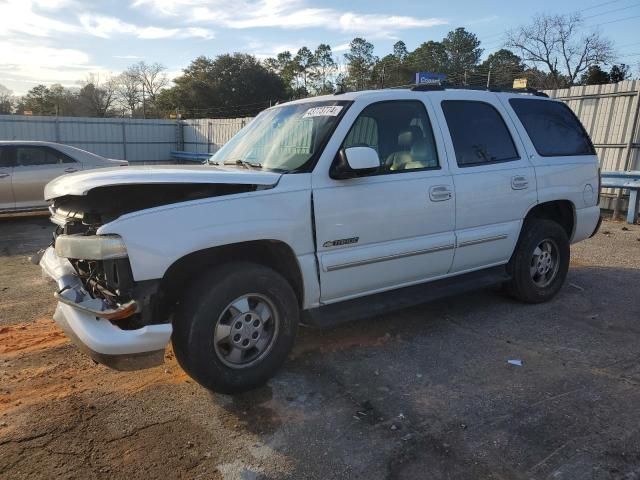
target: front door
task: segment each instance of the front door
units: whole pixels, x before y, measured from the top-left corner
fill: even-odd
[[[456,191],[456,250],[451,273],[457,273],[505,263],[509,260],[519,236],[523,219],[537,200],[536,179],[533,167],[529,162],[519,137],[503,107],[495,95],[483,95],[480,102],[475,92],[456,92],[456,95],[434,103],[440,119],[444,134]]]
[[[374,103],[366,106],[356,118],[342,143],[342,147],[367,146],[377,151],[381,167],[370,174],[342,180],[332,179],[327,171],[314,171],[313,198],[321,289],[321,302],[327,303],[424,281],[447,273],[452,263],[454,244],[454,202],[453,181],[446,164],[441,137],[435,136],[425,103],[415,100],[399,100]]]

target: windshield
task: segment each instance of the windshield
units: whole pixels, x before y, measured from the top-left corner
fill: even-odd
[[[350,102],[346,101],[321,101],[287,105],[266,110],[258,115],[255,119],[239,132],[216,153],[207,162],[215,165],[237,165],[249,168],[260,168],[284,172],[298,170],[316,159]]]

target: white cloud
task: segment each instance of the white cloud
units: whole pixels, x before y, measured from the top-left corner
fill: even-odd
[[[81,50],[68,48],[56,48],[33,41],[0,40],[0,74],[6,83],[18,94],[24,94],[33,85],[41,83],[47,84],[60,83],[66,86],[74,86],[78,80],[85,78],[92,72],[107,77],[108,73],[104,68],[91,64],[89,55]]]
[[[331,47],[333,52],[339,52],[348,51],[350,48],[350,43],[344,43]]]
[[[0,3],[0,18],[4,19],[0,35],[5,37],[15,34],[25,34],[30,36],[47,37],[54,33],[71,33],[80,31],[79,26],[68,23],[59,21],[37,13],[33,9],[34,3],[28,0],[7,0]]]
[[[421,18],[406,16],[390,16],[378,14],[363,14],[339,10],[332,8],[312,8],[305,6],[304,0],[261,0],[257,2],[242,0],[231,2],[220,0],[134,0],[132,6],[143,7],[166,16],[183,16],[190,21],[196,23],[204,22],[234,29],[242,29],[272,27],[287,29],[320,28],[345,32],[369,34],[375,36],[388,36],[393,32],[411,28],[426,28],[449,23],[445,20],[440,18]]]
[[[118,18],[110,16],[90,14],[88,13],[79,15],[79,20],[86,32],[92,35],[103,38],[109,38],[115,34],[126,34],[135,36],[141,39],[185,38],[199,38],[210,39],[214,37],[214,33],[207,29],[198,27],[178,28],[168,28],[152,26],[140,26],[123,21]]]

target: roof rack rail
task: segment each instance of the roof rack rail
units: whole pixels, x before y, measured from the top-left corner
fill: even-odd
[[[518,88],[502,88],[498,87],[472,86],[449,85],[445,84],[421,84],[410,87],[410,90],[415,91],[441,91],[449,89],[454,90],[464,89],[467,90],[488,91],[492,92],[515,93],[524,93],[536,96],[548,98],[547,94],[532,87]]]
[[[413,86],[409,89],[412,91],[440,91],[445,90],[445,87],[441,84],[418,84]]]
[[[527,93],[536,96],[548,98],[547,94],[543,92],[531,87],[517,88],[497,88],[491,87],[487,90],[494,92],[517,93]]]

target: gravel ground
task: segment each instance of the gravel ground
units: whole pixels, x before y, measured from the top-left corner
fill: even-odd
[[[567,285],[553,302],[536,306],[519,304],[490,289],[322,331],[302,329],[295,349],[281,372],[263,388],[234,398],[210,394],[185,376],[168,350],[164,367],[123,374],[92,363],[72,346],[51,320],[54,303],[49,285],[42,280],[38,267],[29,263],[26,256],[47,243],[52,228],[45,218],[32,216],[0,219],[0,478],[12,480],[42,478],[120,479],[179,478],[228,479],[299,478],[425,479],[566,479],[640,478],[640,325],[640,227],[605,221],[598,236],[575,246]],[[511,358],[524,361],[521,367],[507,364]]]

